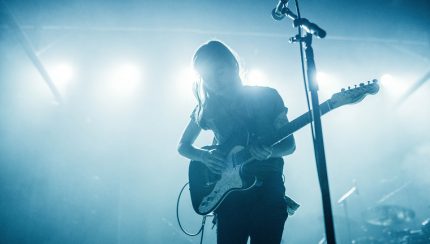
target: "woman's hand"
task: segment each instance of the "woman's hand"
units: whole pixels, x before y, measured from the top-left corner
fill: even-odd
[[[266,146],[258,143],[254,143],[249,146],[249,151],[253,158],[257,159],[258,160],[265,160],[271,157],[273,152],[273,147],[271,146]]]
[[[213,150],[207,150],[203,151],[201,156],[202,158],[202,163],[206,165],[209,169],[211,171],[216,174],[221,174],[222,172],[225,168],[225,158],[220,152],[215,149],[211,149]]]

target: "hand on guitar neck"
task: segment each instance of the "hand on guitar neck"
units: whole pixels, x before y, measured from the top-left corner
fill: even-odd
[[[272,156],[273,152],[273,147],[271,146],[265,145],[258,143],[252,143],[249,147],[248,149],[253,158],[254,158],[257,160],[263,160],[268,159]]]

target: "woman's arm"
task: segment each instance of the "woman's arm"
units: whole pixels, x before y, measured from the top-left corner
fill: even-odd
[[[274,146],[273,145],[273,149],[271,157],[282,157],[291,154],[295,151],[296,146],[295,145],[295,140],[293,135],[291,133],[291,135],[284,139]],[[274,126],[277,130],[284,126],[288,125],[289,121],[287,115],[287,110],[289,109],[285,109],[284,111],[279,114],[275,120],[274,125]]]
[[[193,144],[200,133],[201,129],[194,120],[190,120],[180,140],[178,147],[178,152],[183,156],[188,158],[192,160],[199,161],[206,165],[211,171],[218,174],[222,172],[225,167],[224,158],[216,149],[208,150],[203,149],[199,149],[193,146]]]
[[[293,153],[296,149],[294,136],[292,134],[286,138],[282,140],[274,146],[264,145],[257,143],[252,144],[249,149],[252,156],[258,160],[262,160],[267,159],[271,157],[282,157]],[[279,114],[275,120],[274,125],[275,129],[278,129],[288,124],[289,121],[286,114],[286,110]]]
[[[263,144],[255,143],[251,144],[249,148],[249,151],[254,158],[258,160],[264,160],[272,157],[282,157],[291,154],[295,151],[295,141],[293,135],[291,135],[286,138],[275,145],[273,146],[261,145]]]
[[[207,150],[199,149],[193,146],[193,144],[200,133],[201,129],[194,120],[191,119],[184,131],[178,145],[178,152],[183,156],[192,160],[201,161],[202,161],[202,154]]]

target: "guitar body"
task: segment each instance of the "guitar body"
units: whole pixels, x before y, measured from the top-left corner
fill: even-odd
[[[243,149],[243,146],[234,146],[229,152],[226,157],[226,168],[221,175],[213,174],[202,162],[196,161],[191,161],[189,167],[189,186],[192,204],[195,212],[201,215],[205,215],[216,210],[230,193],[237,191],[242,191],[252,189],[257,183],[257,179],[254,177],[246,177],[241,174],[243,165],[239,164],[236,164],[234,155]],[[206,149],[211,149],[218,148],[215,146],[203,147]]]

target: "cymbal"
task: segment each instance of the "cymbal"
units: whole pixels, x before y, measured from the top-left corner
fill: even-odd
[[[369,236],[365,236],[352,240],[351,244],[382,244],[387,243],[384,240],[384,239],[377,238]]]
[[[430,235],[430,218],[428,218],[421,223],[421,228],[424,234],[428,235],[429,237]]]
[[[382,206],[377,206],[369,209],[364,212],[363,216],[367,223],[374,225],[387,227],[390,226],[396,226],[408,223],[415,217],[415,213],[413,210],[403,207],[395,205],[380,205]]]

